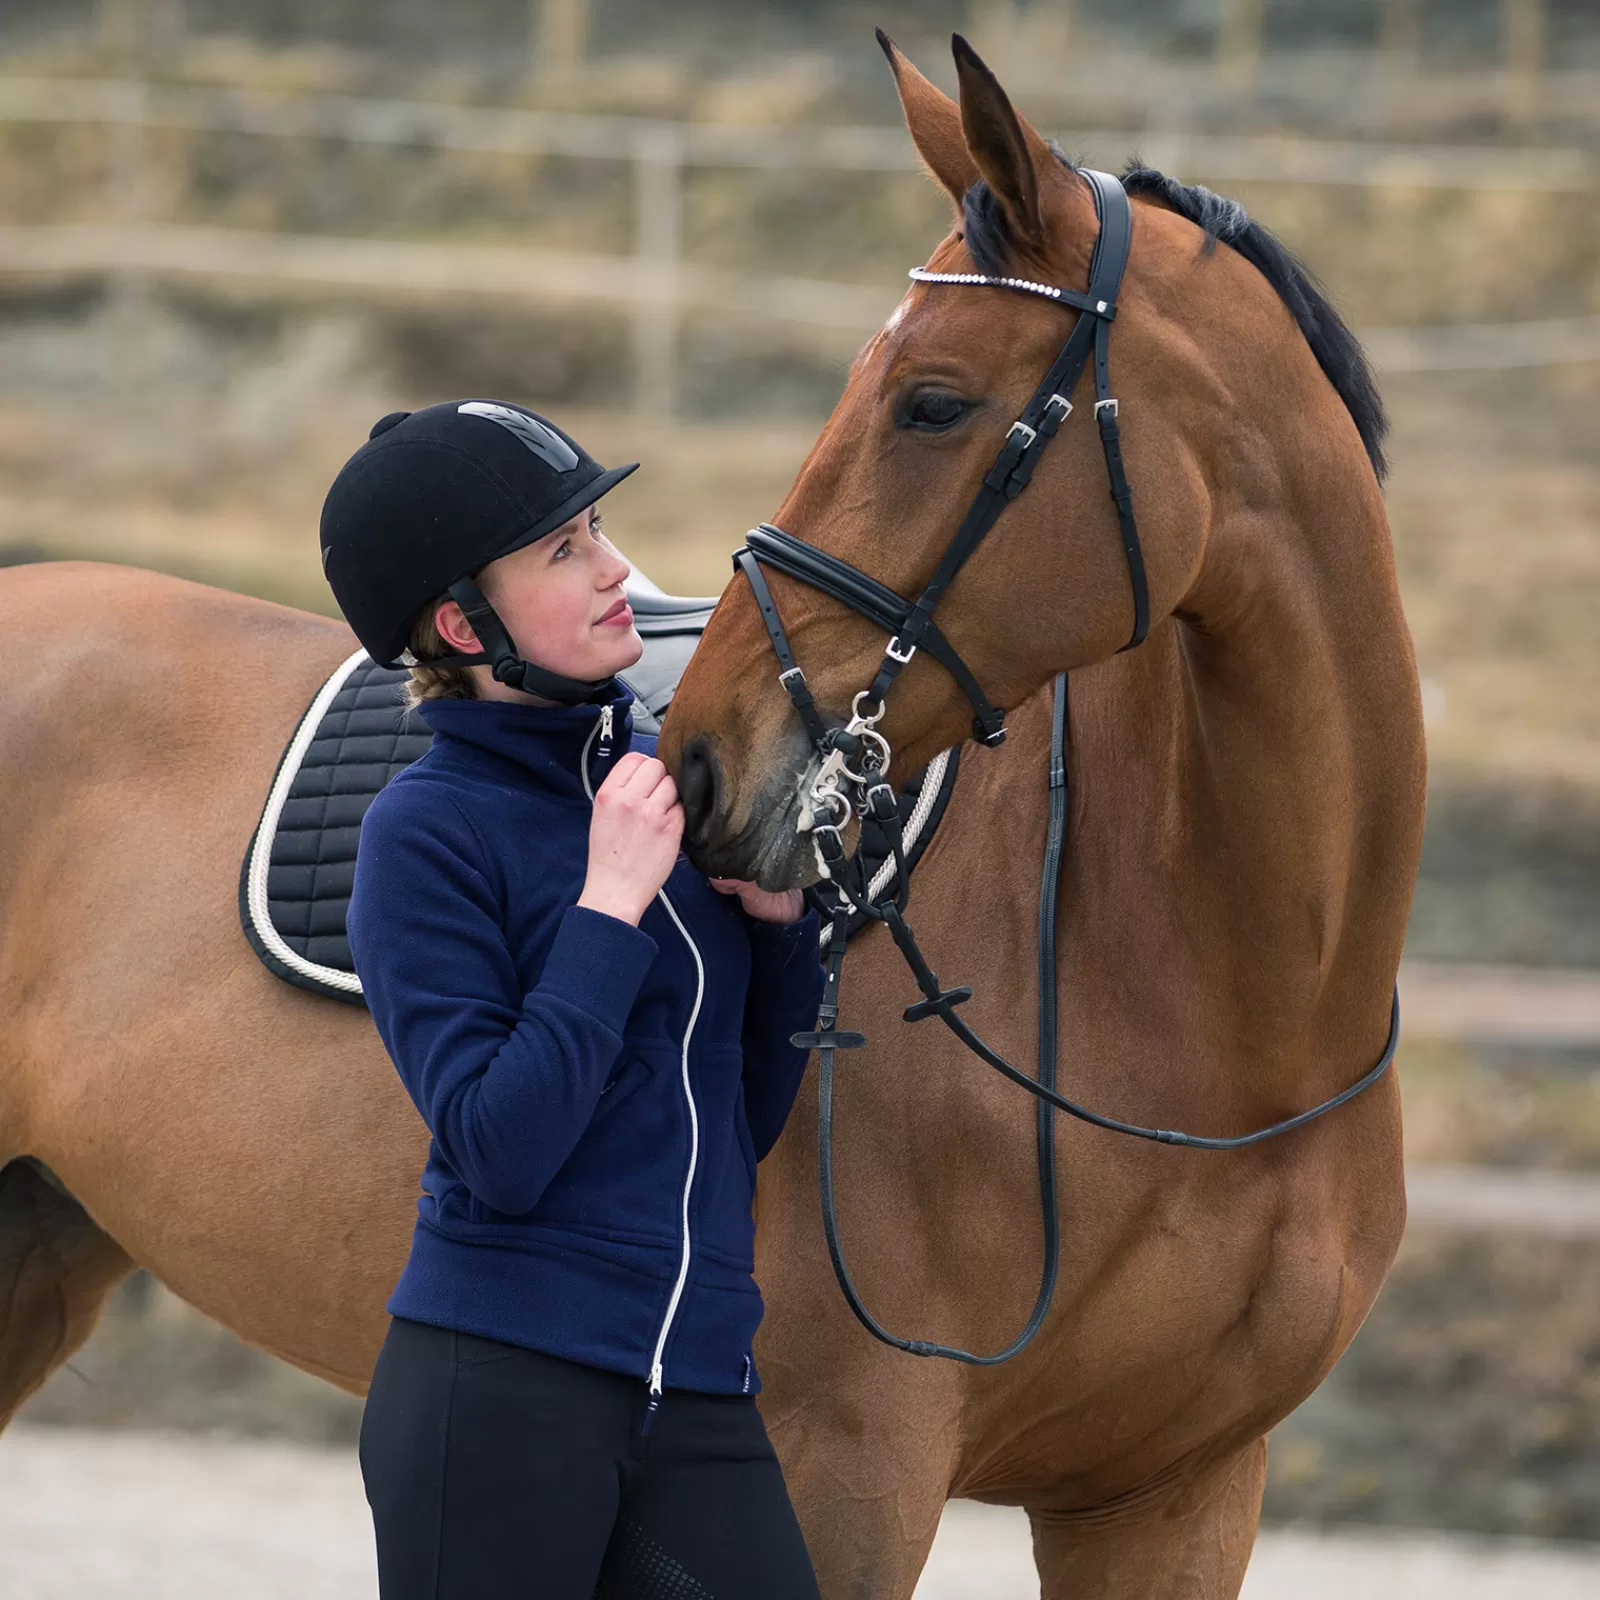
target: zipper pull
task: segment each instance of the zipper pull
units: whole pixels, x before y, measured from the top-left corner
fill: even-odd
[[[609,755],[609,746],[613,738],[614,716],[614,709],[612,705],[607,704],[601,707],[600,736],[600,746]]]
[[[649,1381],[649,1397],[639,1431],[639,1436],[646,1439],[649,1435],[661,1401],[662,1389],[661,1385],[662,1371],[659,1363],[652,1368]]]

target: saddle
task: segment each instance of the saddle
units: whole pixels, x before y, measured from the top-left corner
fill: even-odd
[[[238,895],[242,931],[264,965],[286,983],[351,1004],[366,1004],[345,935],[361,822],[376,793],[430,747],[432,731],[401,704],[405,670],[381,667],[360,649],[339,664],[313,697],[282,753],[241,866]],[[715,598],[670,596],[635,571],[626,584],[645,654],[621,679],[634,695],[633,723],[640,732],[655,734],[716,603]],[[908,870],[919,860],[943,815],[955,779],[959,753],[950,750],[937,758],[899,794]],[[872,877],[893,876],[893,863],[868,856],[866,865]]]

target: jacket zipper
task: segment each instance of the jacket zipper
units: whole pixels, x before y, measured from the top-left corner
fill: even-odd
[[[678,1275],[656,1339],[648,1381],[649,1397],[639,1432],[648,1436],[662,1397],[664,1350],[684,1292],[691,1261],[691,1242],[689,1218],[692,1187],[697,1168],[699,1137],[698,1111],[693,1093],[689,1067],[690,1045],[704,1000],[705,970],[702,955],[663,888],[656,894],[694,958],[697,977],[696,994],[682,1042],[680,1057],[681,1082],[690,1120],[691,1149],[681,1200],[682,1245]],[[597,737],[608,747],[613,733],[613,707],[602,706],[601,715],[584,746],[580,761],[583,785],[592,805],[595,796],[588,769],[589,752]]]
[[[598,737],[603,756],[609,760],[614,721],[613,708],[608,705],[601,707],[601,714],[586,740],[580,754],[580,774],[584,790],[592,806],[595,796],[595,790],[589,772],[590,756]]]
[[[649,1377],[649,1397],[641,1429],[642,1434],[648,1435],[661,1399],[664,1349],[685,1288],[691,1260],[691,1243],[689,1217],[691,1192],[697,1166],[699,1136],[697,1107],[693,1095],[689,1067],[690,1044],[704,998],[705,972],[702,956],[663,888],[657,895],[686,943],[695,962],[697,977],[696,995],[684,1036],[681,1053],[681,1080],[690,1118],[691,1150],[682,1196],[682,1249],[678,1276],[658,1334]]]

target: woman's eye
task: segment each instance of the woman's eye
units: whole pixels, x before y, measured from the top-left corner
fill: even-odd
[[[558,560],[569,554],[571,550],[570,540],[563,539],[558,545],[552,555],[552,560]]]
[[[914,395],[905,411],[905,424],[911,428],[925,430],[940,430],[950,427],[964,416],[968,408],[967,402],[951,394],[931,391]]]

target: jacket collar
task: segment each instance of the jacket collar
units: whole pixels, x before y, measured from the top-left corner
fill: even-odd
[[[633,694],[619,683],[606,698],[590,705],[549,707],[504,701],[443,699],[422,701],[418,712],[435,734],[434,747],[487,775],[526,784],[530,776],[540,788],[586,802],[580,764],[585,746],[589,745],[590,782],[597,784],[631,744]],[[607,707],[614,715],[609,760],[597,763],[598,735],[590,742]]]

